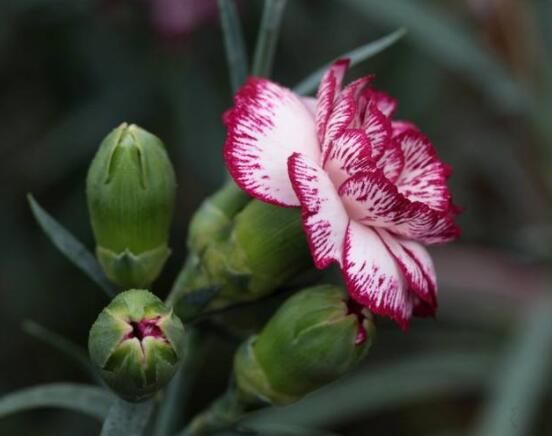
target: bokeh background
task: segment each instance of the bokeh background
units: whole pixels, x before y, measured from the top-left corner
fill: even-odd
[[[549,0],[290,0],[284,16],[274,69],[273,79],[290,86],[342,53],[405,26],[409,32],[398,44],[355,68],[349,77],[375,72],[378,86],[400,99],[399,117],[413,120],[430,136],[440,156],[454,168],[451,184],[456,203],[466,208],[459,221],[464,233],[458,243],[433,250],[440,283],[440,309],[438,319],[415,321],[406,335],[385,320],[379,323],[378,340],[364,366],[351,376],[289,410],[269,412],[267,419],[318,425],[344,435],[450,436],[467,434],[509,436],[551,436],[552,378],[552,314],[550,310],[552,241],[552,4]],[[25,196],[28,192],[87,245],[93,247],[84,194],[84,180],[89,161],[106,133],[123,121],[134,122],[160,136],[167,145],[178,174],[178,203],[171,241],[174,252],[161,279],[154,285],[157,293],[165,296],[186,255],[185,242],[188,219],[204,197],[220,186],[225,176],[221,150],[224,137],[221,115],[232,100],[215,0],[2,0],[0,8],[0,270],[0,395],[38,383],[61,381],[89,382],[87,374],[57,351],[22,331],[22,321],[31,319],[85,346],[88,328],[106,302],[102,293],[49,243],[32,218]],[[1,436],[97,435],[101,424],[91,418],[66,411],[40,410],[0,419]],[[226,337],[213,338],[205,361],[193,392],[192,411],[206,405],[224,387],[234,343]],[[262,10],[261,0],[241,0],[238,4],[248,48],[252,52]]]

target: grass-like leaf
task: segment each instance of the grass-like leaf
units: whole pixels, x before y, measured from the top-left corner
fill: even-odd
[[[474,32],[453,17],[428,2],[411,0],[343,0],[343,4],[348,4],[372,22],[396,26],[405,26],[410,34],[408,40],[412,42],[420,49],[451,70],[466,76],[485,94],[492,98],[500,110],[517,111],[524,110],[529,102],[528,93],[513,77],[501,62],[474,37]]]
[[[229,69],[232,91],[236,92],[237,90],[246,79],[248,70],[248,63],[247,54],[240,21],[236,6],[234,0],[218,0],[219,13],[224,37],[225,50]]]
[[[494,383],[489,402],[474,433],[477,436],[521,436],[532,434],[531,424],[533,419],[541,409],[541,401],[549,390],[552,371],[552,298],[549,294],[536,300],[532,309],[521,318],[515,335],[502,359],[500,359],[501,365],[496,373]]]
[[[268,423],[284,422],[289,425],[320,427],[342,423],[360,416],[365,417],[386,410],[410,404],[424,398],[434,398],[441,395],[456,395],[470,393],[482,388],[488,380],[488,374],[493,364],[493,355],[469,351],[463,352],[457,351],[418,355],[395,362],[387,362],[376,367],[370,367],[349,376],[343,380],[328,386],[310,395],[296,404],[282,408],[273,408],[259,412],[243,423],[252,426]]]
[[[87,250],[85,246],[41,207],[31,194],[27,194],[31,210],[36,220],[44,232],[55,246],[74,264],[93,280],[97,284],[101,287],[108,297],[112,298],[116,293],[114,286],[109,282],[102,269],[95,257]]]
[[[139,403],[130,403],[121,399],[116,399],[111,408],[104,422],[100,436],[140,436],[142,435],[152,413],[154,401],[150,400]]]
[[[397,42],[406,34],[406,30],[401,28],[381,38],[366,44],[341,55],[337,58],[349,58],[352,66],[356,65],[380,53]],[[294,91],[302,95],[306,95],[311,93],[316,90],[321,79],[331,62],[312,73],[295,86]]]
[[[32,387],[17,391],[6,395],[0,398],[0,419],[9,415],[38,408],[61,408],[83,413],[101,420],[107,416],[110,407],[114,400],[114,396],[105,390],[97,387],[82,384],[64,383],[56,383]]]
[[[252,74],[258,76],[269,77],[271,73],[283,14],[288,0],[265,0],[262,18],[259,33],[256,44],[253,62]]]
[[[59,334],[50,330],[31,320],[25,320],[22,325],[22,329],[28,334],[46,343],[52,347],[58,350],[65,355],[70,358],[75,362],[91,376],[93,380],[103,385],[103,383],[98,373],[92,364],[85,349],[81,347]]]

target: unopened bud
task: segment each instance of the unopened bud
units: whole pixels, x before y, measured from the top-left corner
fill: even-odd
[[[294,279],[302,273],[313,269],[313,264],[303,228],[299,209],[277,207],[252,199],[227,225],[218,228],[218,233],[213,232],[212,240],[191,236],[191,251],[197,260],[194,264],[194,274],[182,273],[183,278],[191,277],[193,281],[182,280],[180,295],[201,289],[212,288],[220,290],[211,306],[219,308],[240,301],[251,301],[269,294]],[[179,314],[178,294],[174,299],[176,309]]]
[[[107,276],[113,281],[123,287],[145,287],[152,283],[161,271],[170,251],[167,244],[174,205],[176,184],[174,171],[163,144],[158,138],[135,125],[122,124],[105,138],[91,164],[87,179],[87,197],[91,222],[97,245],[96,254]]]
[[[158,298],[146,290],[129,290],[118,295],[100,314],[90,330],[88,346],[92,362],[98,366],[105,381],[118,395],[129,401],[139,401],[148,397],[167,384],[176,371],[184,350],[184,328],[178,317]]]
[[[242,344],[235,356],[234,371],[237,386],[242,395],[246,396],[251,404],[264,403],[279,405],[289,404],[298,400],[308,393],[334,380],[355,366],[367,352],[371,344],[375,331],[371,315],[366,309],[362,309],[353,301],[348,299],[347,295],[341,288],[323,285],[306,289],[296,294],[287,300],[270,320],[258,336],[254,336]]]

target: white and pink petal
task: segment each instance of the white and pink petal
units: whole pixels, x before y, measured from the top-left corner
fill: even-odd
[[[374,313],[392,318],[402,329],[406,329],[412,314],[414,302],[414,295],[408,291],[408,287],[398,265],[375,231],[370,228],[351,220],[347,228],[343,256],[343,273],[350,294],[356,301],[370,309]]]
[[[436,279],[432,261],[426,249],[418,243],[399,238],[382,229],[375,228],[375,230],[396,261],[411,291],[415,293],[418,297],[435,309],[437,305],[437,294]]]
[[[333,141],[337,138],[342,135],[345,130],[351,127],[355,127],[354,122],[358,114],[358,97],[365,87],[369,84],[372,79],[371,77],[363,77],[349,84],[338,96],[332,108],[328,119],[323,137],[321,141],[322,162],[325,162],[330,152],[330,148]]]
[[[453,240],[459,235],[459,231],[454,223],[451,214],[434,211],[424,204],[417,202],[412,202],[400,193],[394,185],[388,181],[380,170],[374,169],[372,172],[359,173],[351,177],[340,186],[338,192],[348,213],[351,218],[368,226],[381,227],[406,238],[427,244],[443,243]]]
[[[330,153],[324,165],[324,169],[329,175],[335,186],[340,186],[343,181],[356,173],[369,170],[373,165],[371,148],[369,139],[362,129],[347,129],[337,138],[333,141],[330,149]]]
[[[296,153],[290,157],[288,162],[289,176],[302,207],[302,215],[303,223],[309,245],[316,267],[322,270],[334,262],[341,263],[342,257],[344,237],[348,221],[348,217],[334,186],[324,169],[304,155]]]
[[[413,202],[420,202],[437,211],[448,211],[451,207],[451,197],[447,185],[447,179],[450,174],[450,168],[439,160],[431,143],[422,133],[408,131],[395,138],[401,148],[404,156],[404,167],[396,182],[399,192]]]
[[[398,104],[396,99],[390,96],[384,92],[371,89],[371,99],[376,105],[380,112],[384,114],[386,117],[391,118],[394,114],[397,108]]]
[[[376,168],[382,170],[384,175],[391,183],[395,183],[402,171],[404,166],[404,158],[402,150],[397,142],[391,139],[387,144],[383,153],[376,163]]]
[[[411,132],[416,133],[420,132],[417,126],[413,123],[408,121],[398,120],[391,121],[392,133],[392,137],[395,138],[407,132]]]
[[[320,154],[314,118],[300,98],[290,90],[267,80],[259,78],[250,78],[236,94],[234,108],[225,113],[224,119],[227,129],[227,137],[224,148],[225,161],[232,177],[241,188],[254,197],[266,202],[282,206],[298,206],[299,202],[291,185],[287,170],[287,158],[295,152],[300,152],[315,160],[319,159]]]
[[[375,161],[381,158],[391,140],[391,123],[387,117],[381,112],[373,102],[369,102],[365,109],[364,118],[360,127],[364,130],[370,141],[372,149],[372,157]]]
[[[341,85],[350,63],[350,59],[340,59],[333,63],[324,74],[321,80],[317,93],[316,118],[316,128],[319,141],[322,145],[326,132],[327,124],[336,100],[341,90]]]

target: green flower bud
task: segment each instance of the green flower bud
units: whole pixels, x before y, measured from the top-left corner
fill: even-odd
[[[107,276],[114,282],[124,287],[145,287],[152,283],[161,271],[170,251],[167,244],[174,205],[176,184],[174,171],[163,144],[158,138],[135,125],[122,124],[105,138],[91,164],[87,178],[87,197],[91,222],[97,245],[96,250],[97,256]]]
[[[93,363],[98,366],[105,381],[115,392],[127,401],[139,401],[148,397],[167,384],[177,370],[184,351],[184,328],[179,318],[157,297],[146,290],[129,290],[118,295],[100,314],[90,330],[88,348]]]
[[[370,346],[375,332],[371,314],[349,298],[341,288],[323,285],[306,289],[294,295],[285,302],[267,324],[260,334],[251,338],[241,345],[234,359],[234,372],[237,386],[242,395],[247,397],[250,404],[268,403],[278,405],[289,404],[298,400],[308,393],[334,380],[355,366],[366,353]]]
[[[227,237],[232,226],[234,218],[252,199],[245,193],[233,182],[229,182],[221,189],[204,201],[193,216],[189,227],[188,246],[192,253],[199,255],[215,240],[220,242],[221,238]]]
[[[269,294],[294,279],[302,273],[313,269],[313,264],[303,228],[299,209],[283,208],[252,200],[226,225],[216,226],[210,241],[205,237],[194,236],[192,231],[190,250],[195,261],[191,263],[195,271],[183,270],[170,299],[175,305],[176,312],[180,314],[179,300],[182,295],[207,288],[221,289],[216,298],[211,304],[210,308],[220,308],[236,302],[251,301]]]

